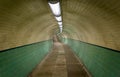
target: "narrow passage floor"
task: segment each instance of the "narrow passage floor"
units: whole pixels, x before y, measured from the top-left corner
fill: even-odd
[[[29,76],[30,77],[90,77],[83,67],[83,66],[80,62],[78,58],[76,57],[72,51],[68,46],[63,44],[63,43],[58,42],[54,42],[54,45],[52,51],[50,52],[49,53],[44,59],[32,72]]]

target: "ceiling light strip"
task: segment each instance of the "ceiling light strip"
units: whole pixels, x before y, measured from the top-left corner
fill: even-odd
[[[62,20],[61,11],[60,6],[60,2],[59,1],[55,3],[53,2],[48,2],[49,5],[51,9],[53,14],[54,14],[55,18],[58,22],[58,24],[60,32],[61,33],[63,29]]]

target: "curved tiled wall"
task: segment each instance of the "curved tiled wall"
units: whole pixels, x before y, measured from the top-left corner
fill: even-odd
[[[47,54],[50,50],[52,45],[52,41],[51,40],[47,40],[42,42],[41,42],[28,45],[24,46],[11,49],[2,51],[0,53],[0,77],[27,77],[36,66],[37,65],[38,65]]]

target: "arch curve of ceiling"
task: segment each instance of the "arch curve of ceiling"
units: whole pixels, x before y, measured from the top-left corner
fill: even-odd
[[[64,29],[63,32],[63,37],[71,38],[77,40],[105,47],[117,50],[120,50],[120,39],[119,41],[120,35],[120,21],[119,23],[120,17],[120,8],[119,10],[120,5],[120,1],[118,0],[70,0],[60,0],[61,2],[63,22]],[[52,38],[58,27],[57,22],[54,17],[50,10],[48,3],[48,0],[0,0],[0,50],[8,49],[11,48],[24,45],[42,41],[48,40]]]

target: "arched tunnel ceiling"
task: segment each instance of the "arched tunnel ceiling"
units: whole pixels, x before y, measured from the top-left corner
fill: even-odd
[[[63,19],[64,23],[64,27],[65,27],[73,29],[73,25],[74,26],[76,33],[74,35],[76,34],[78,37],[79,38],[75,38],[74,36],[72,38],[86,42],[98,45],[105,47],[111,48],[113,49],[120,50],[120,40],[119,42],[120,32],[120,1],[118,0],[62,0]]]
[[[120,1],[118,0],[60,0],[61,2],[62,13],[64,30],[63,33],[67,35],[67,37],[78,40],[94,44],[101,46],[106,47],[117,50],[120,50],[120,39],[119,41],[120,35],[120,21],[119,23],[120,17]],[[8,49],[11,48],[24,45],[42,41],[46,40],[51,39],[52,36],[57,29],[58,26],[56,21],[49,8],[47,0],[0,0],[0,50]]]
[[[57,27],[56,26],[57,23],[54,18],[48,6],[47,0],[0,0],[0,50],[11,48],[18,46],[23,46],[21,45],[29,44],[46,40],[50,39],[53,32]]]

